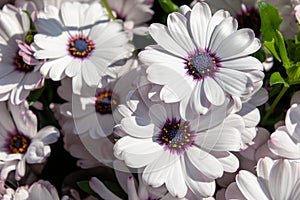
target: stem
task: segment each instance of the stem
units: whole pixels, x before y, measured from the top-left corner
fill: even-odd
[[[279,102],[285,93],[288,89],[288,87],[283,87],[279,94],[278,95],[273,102],[271,106],[264,117],[263,118],[261,122],[262,125],[265,125],[267,120],[268,120],[269,117],[273,112]]]
[[[111,9],[107,3],[107,1],[105,0],[101,0],[101,1],[103,5],[106,9],[109,15],[112,20],[116,20],[116,18],[113,14]]]

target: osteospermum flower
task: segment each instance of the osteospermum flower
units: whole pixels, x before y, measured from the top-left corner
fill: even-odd
[[[34,56],[39,59],[48,59],[46,63],[42,65],[40,72],[53,80],[60,80],[67,76],[72,78],[72,87],[74,93],[79,94],[87,84],[90,87],[97,87],[101,82],[101,77],[107,75],[105,72],[109,65],[120,59],[128,57],[134,47],[127,42],[131,39],[131,34],[123,32],[123,28],[121,23],[116,21],[110,21],[105,10],[100,3],[95,2],[91,4],[75,2],[66,2],[61,5],[61,9],[51,6],[47,7],[46,12],[39,14],[40,19],[37,20],[37,28],[41,34],[34,35],[34,45],[31,45],[37,49]]]
[[[259,60],[248,55],[256,51],[260,48],[260,43],[251,29],[243,29],[237,30],[238,26],[236,19],[230,17],[228,12],[221,10],[217,12],[212,16],[211,11],[206,3],[197,3],[192,10],[186,6],[182,6],[179,12],[175,12],[169,15],[167,22],[168,26],[157,24],[152,24],[149,29],[149,32],[158,45],[150,46],[140,53],[140,58],[148,67],[147,69],[148,79],[152,82],[163,86],[160,92],[160,98],[168,103],[176,102],[180,102],[181,114],[192,111],[199,113],[206,113],[212,105],[221,105],[225,102],[226,96],[235,96],[239,98],[250,94],[254,87],[254,83],[260,81],[265,76],[262,72],[263,67]]]
[[[30,24],[28,16],[21,10],[27,8],[17,8],[11,5],[5,5],[0,12],[0,26],[1,30],[0,37],[0,95],[0,101],[10,100],[14,104],[19,104],[24,101],[31,91],[40,87],[43,86],[44,79],[39,72],[40,67],[42,63],[32,57],[33,52],[29,46],[24,42],[26,33],[29,29]],[[27,4],[28,7],[31,4]]]
[[[300,197],[299,189],[300,185],[300,162],[294,162],[284,159],[274,161],[267,157],[259,160],[257,166],[257,177],[251,173],[244,170],[240,171],[236,178],[236,182],[232,183],[228,188],[225,193],[226,199],[258,199],[262,200],[279,199],[299,199]]]
[[[35,115],[28,108],[27,102],[24,102],[16,107],[9,102],[7,107],[6,103],[1,103],[0,106],[1,113],[0,120],[0,128],[1,132],[0,137],[0,150],[1,170],[0,174],[2,179],[6,179],[7,176],[10,171],[16,170],[15,177],[18,180],[25,175],[26,163],[32,164],[37,163],[43,163],[47,158],[50,155],[51,151],[49,144],[56,142],[59,136],[59,131],[55,127],[51,126],[47,126],[37,131],[37,119]]]
[[[199,115],[189,120],[183,119],[179,113],[179,104],[146,104],[142,102],[143,97],[137,98],[138,94],[132,94],[132,98],[128,102],[129,110],[133,107],[135,107],[131,114],[127,114],[121,121],[119,128],[127,135],[118,140],[114,147],[114,153],[117,158],[124,161],[126,165],[133,168],[137,168],[142,170],[143,182],[156,188],[165,185],[169,192],[175,197],[183,198],[189,193],[195,194],[197,198],[213,196],[215,189],[215,179],[222,176],[223,171],[234,172],[238,167],[238,159],[228,151],[240,151],[241,136],[240,131],[244,130],[244,123],[240,116],[234,114],[230,115],[223,121],[225,115],[227,110],[226,106],[217,108],[205,115]],[[138,100],[141,102],[134,106]],[[146,88],[140,88],[142,92]]]
[[[5,182],[3,181],[0,182],[0,197],[3,199],[8,200],[12,199],[17,200],[32,200],[36,199],[53,200],[59,200],[59,198],[58,193],[56,189],[50,182],[42,180],[40,180],[30,185],[20,186],[15,190],[6,186],[5,187]]]
[[[133,80],[139,75],[139,71],[134,69],[120,76],[117,74],[118,78],[110,81],[105,87],[99,87],[94,90],[90,88],[86,88],[84,95],[71,94],[70,89],[70,80],[66,79],[62,80],[62,86],[58,89],[58,93],[65,99],[69,102],[60,105],[61,112],[65,117],[71,118],[74,122],[73,129],[73,133],[81,135],[88,134],[95,139],[100,137],[104,137],[109,135],[113,132],[113,128],[118,120],[118,112],[115,108],[120,104],[123,104],[126,100],[126,96],[129,91],[133,88],[128,80]]]
[[[300,159],[300,120],[299,122],[300,116],[300,104],[293,104],[288,110],[286,114],[285,122],[285,126],[280,126],[276,129],[274,133],[272,133],[268,142],[268,146],[272,153],[279,156],[291,159]]]

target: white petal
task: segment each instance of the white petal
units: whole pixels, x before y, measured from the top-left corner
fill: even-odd
[[[128,134],[134,137],[143,138],[148,138],[152,137],[155,133],[155,125],[144,120],[143,118],[139,117],[130,116],[130,117],[123,118],[121,121],[121,128]]]
[[[237,157],[233,154],[229,152],[213,152],[212,154],[215,156],[222,165],[225,172],[227,172],[231,173],[236,172],[239,166],[239,161]]]
[[[186,51],[181,47],[177,44],[177,43],[170,35],[168,28],[165,26],[160,24],[154,23],[155,24],[151,24],[149,28],[149,32],[152,37],[157,43],[158,44],[171,53],[172,53],[180,57],[185,57],[188,55]]]
[[[203,151],[197,147],[192,146],[192,147],[188,149],[187,153],[187,157],[188,157],[190,162],[200,171],[209,178],[211,178],[215,179],[221,177],[223,173],[223,168],[220,162],[214,157],[208,153],[204,151]]]
[[[168,28],[173,39],[187,52],[191,52],[195,50],[197,48],[196,47],[193,43],[187,30],[187,20],[184,16],[177,12],[174,12],[169,15],[167,20]]]
[[[286,131],[278,129],[273,133],[272,133],[269,141],[268,142],[268,146],[271,151],[276,155],[281,155],[279,156],[286,157],[292,159],[299,159],[300,157],[300,143],[296,143],[289,135]]]
[[[260,61],[257,59],[253,57],[249,56],[246,57],[238,58],[230,60],[224,61],[222,61],[222,67],[243,71],[248,70],[263,70],[263,67]]]
[[[39,139],[40,140],[45,144],[48,145],[46,144],[51,144],[56,142],[60,135],[58,129],[52,126],[46,126],[39,130],[35,138],[35,139]]]
[[[223,90],[217,82],[213,79],[209,77],[206,77],[203,81],[204,91],[207,98],[211,103],[218,106],[224,104],[225,99],[225,95]]]
[[[235,55],[243,51],[248,47],[249,47],[254,39],[254,32],[250,29],[241,29],[233,33],[223,40],[218,47],[214,52],[217,52],[217,56],[221,58],[221,59],[230,57]]]
[[[291,170],[291,166],[288,160],[284,159],[281,159],[276,162],[273,166],[270,172],[269,181],[269,190],[272,197],[272,199],[288,199],[290,195],[293,185],[292,181],[291,181],[294,174]]]
[[[178,159],[173,165],[170,170],[165,184],[169,192],[174,196],[179,198],[183,198],[186,195],[187,191],[187,186],[185,182],[182,168],[180,160]]]
[[[267,194],[264,193],[256,177],[251,173],[247,171],[243,170],[241,170],[236,177],[236,180],[238,187],[246,199],[253,200],[258,199],[263,200],[267,200],[269,199],[267,195]]]
[[[118,158],[125,161],[126,165],[130,167],[139,168],[145,166],[150,163],[157,159],[164,151],[163,152],[163,147],[157,143],[153,142],[152,139],[138,139],[127,136],[126,136],[118,140],[118,141],[114,146],[114,155]]]
[[[165,183],[168,178],[169,174],[174,166],[175,163],[179,161],[179,156],[168,151],[162,151],[161,155],[157,155],[155,160],[148,165],[146,167],[144,171],[143,172],[143,180],[148,184],[154,187],[158,187]]]
[[[211,38],[209,38],[209,42],[208,47],[210,51],[215,52],[216,52],[217,49],[224,40],[226,38],[237,30],[238,25],[237,20],[232,17],[227,17],[229,18],[224,19],[217,25],[216,26],[212,33]]]
[[[211,11],[209,7],[206,3],[201,3],[203,4],[197,4],[193,7],[190,18],[190,26],[193,38],[198,48],[205,48],[206,38],[206,34],[208,23],[211,17]]]
[[[235,54],[233,54],[229,57],[223,58],[222,61],[229,60],[241,57],[247,56],[257,51],[261,46],[260,40],[258,38],[254,38],[254,39],[251,44],[247,45],[245,49],[240,51]]]
[[[241,72],[234,70],[224,68],[220,68],[220,72],[216,73],[216,75],[214,79],[218,82],[219,85],[221,85],[225,92],[229,93],[230,95],[239,96],[245,95],[249,94],[252,90],[253,88],[252,86],[253,84],[251,80],[247,75],[246,73]]]
[[[216,29],[220,29],[219,26],[220,23],[226,18],[230,17],[230,13],[221,9],[221,10],[216,11],[210,19],[207,27],[206,40],[205,47],[209,47],[210,50],[211,48],[210,44],[209,46],[210,40],[214,41],[215,39],[211,40],[213,32],[215,32]],[[237,27],[234,27],[237,25],[235,25],[231,27],[229,26],[224,26],[227,28],[234,28],[232,29],[237,30]]]
[[[274,164],[274,162],[271,158],[267,157],[266,157],[259,159],[259,161],[257,163],[257,175],[260,179],[261,188],[268,191],[269,189],[269,182],[270,172]],[[265,193],[267,193],[266,191]]]
[[[300,142],[300,121],[299,123],[300,115],[300,105],[298,104],[293,104],[289,110],[288,110],[286,115],[286,119],[285,121],[288,132],[293,138]]]

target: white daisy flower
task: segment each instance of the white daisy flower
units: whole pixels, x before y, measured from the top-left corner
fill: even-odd
[[[135,107],[131,114],[122,119],[119,128],[127,135],[118,140],[114,147],[114,154],[119,160],[124,160],[126,165],[130,167],[142,170],[142,176],[145,183],[154,187],[159,187],[164,184],[173,197],[184,198],[189,191],[198,197],[209,197],[213,195],[215,190],[215,179],[222,176],[224,171],[233,172],[238,168],[238,159],[228,151],[240,151],[241,135],[240,131],[244,130],[244,123],[240,116],[233,114],[230,115],[223,121],[227,111],[226,106],[215,109],[205,115],[199,115],[194,118],[188,116],[190,120],[183,119],[179,113],[179,104],[149,104],[142,101],[144,97],[136,98],[139,94],[132,94],[132,98],[128,103],[128,111]],[[140,88],[141,92],[146,88]]]
[[[111,64],[120,59],[129,57],[134,47],[127,42],[131,39],[131,34],[123,31],[122,24],[116,21],[110,21],[105,10],[100,3],[95,2],[91,4],[72,2],[66,2],[61,5],[61,9],[52,6],[48,6],[45,13],[39,13],[39,18],[36,25],[38,30],[41,34],[34,35],[34,46],[36,49],[34,56],[39,59],[48,59],[46,63],[42,65],[40,72],[45,76],[57,81],[62,80],[65,76],[72,78],[72,84],[73,92],[77,94],[84,90],[85,85],[95,88],[100,83],[103,76],[107,75],[106,70]]]
[[[19,104],[24,101],[32,90],[42,87],[44,82],[44,79],[39,71],[42,63],[35,59],[31,56],[33,53],[29,46],[23,42],[25,40],[25,36],[30,26],[29,18],[22,10],[22,8],[17,8],[11,5],[5,5],[0,12],[0,29],[1,27],[0,39],[0,101],[10,100],[14,104]]]
[[[0,182],[0,196],[5,200],[12,200],[10,199],[17,200],[35,200],[39,199],[48,200],[58,200],[60,199],[58,195],[58,193],[56,189],[50,182],[42,180],[39,180],[31,185],[30,187],[29,185],[23,186],[19,186],[15,191],[11,188],[7,187],[3,181]]]
[[[5,179],[10,171],[16,170],[15,178],[18,180],[25,175],[25,171],[26,163],[32,164],[37,163],[43,163],[50,154],[51,150],[49,144],[56,142],[59,136],[59,131],[55,127],[51,126],[47,126],[38,131],[37,130],[37,119],[35,115],[28,108],[27,101],[17,106],[8,103],[8,107],[5,102],[0,104],[1,113],[0,120],[0,126],[1,132],[0,139],[0,157],[2,168],[0,173],[1,179]]]
[[[151,19],[153,14],[154,14],[153,10],[151,10],[152,4],[153,6],[153,1],[150,2],[146,0],[124,0],[118,1],[112,0],[108,0],[107,2],[109,6],[115,14],[118,19],[122,19],[124,22],[124,26],[125,30],[132,31],[136,34],[145,35],[148,30],[148,26],[144,23]]]
[[[100,137],[104,137],[109,135],[113,132],[113,128],[120,119],[118,112],[115,108],[120,104],[124,104],[126,100],[127,93],[133,89],[132,83],[127,80],[134,80],[139,74],[139,70],[134,69],[122,75],[118,74],[115,76],[119,77],[113,81],[112,80],[104,87],[100,87],[95,89],[87,88],[84,95],[79,95],[75,94],[67,95],[70,94],[70,79],[66,79],[62,80],[62,86],[58,89],[58,93],[65,99],[68,101],[60,106],[61,113],[65,116],[73,119],[74,121],[73,133],[77,134],[82,135],[87,133],[91,137],[95,139]]]
[[[251,200],[258,199],[262,200],[279,199],[300,199],[299,187],[300,188],[300,162],[293,162],[285,159],[277,160],[272,160],[267,157],[259,160],[257,166],[257,177],[248,171],[242,170],[239,173],[236,177],[236,182],[231,184],[227,189],[225,195],[226,199],[247,199]]]
[[[272,133],[268,142],[268,146],[272,153],[281,157],[287,158],[290,159],[300,159],[300,120],[299,122],[300,116],[300,104],[293,104],[288,110],[286,114],[285,122],[285,126],[281,126],[276,129],[274,133]]]
[[[160,98],[167,103],[180,102],[180,111],[183,116],[188,112],[205,113],[209,110],[212,105],[223,105],[227,96],[234,96],[238,98],[246,96],[252,92],[255,82],[261,81],[264,77],[262,64],[255,58],[248,55],[256,51],[260,48],[260,43],[251,29],[243,29],[237,30],[238,26],[236,19],[230,17],[228,12],[221,10],[217,12],[212,16],[211,11],[206,3],[197,3],[192,10],[186,6],[182,6],[179,12],[172,13],[168,16],[167,27],[160,24],[152,24],[149,29],[150,34],[159,45],[150,46],[140,53],[140,58],[148,67],[147,69],[148,79],[152,82],[163,86],[160,92]]]

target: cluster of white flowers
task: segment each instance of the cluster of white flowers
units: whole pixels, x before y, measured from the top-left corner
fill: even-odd
[[[82,199],[79,192],[73,189],[61,192],[47,181],[41,180],[39,174],[31,173],[32,166],[46,162],[51,152],[50,146],[60,138],[64,147],[77,161],[78,166],[92,174],[88,180],[88,190],[93,191],[87,199],[95,199],[97,195],[103,199],[112,200],[122,199],[116,188],[109,188],[102,177],[104,173],[120,186],[129,200],[159,199],[163,200],[234,199],[300,199],[300,96],[297,92],[293,97],[284,122],[277,124],[276,130],[270,134],[268,130],[259,126],[261,116],[258,107],[268,102],[268,93],[264,86],[265,70],[272,66],[268,59],[263,63],[252,55],[261,49],[260,17],[256,0],[241,1],[201,0],[189,2],[190,6],[182,5],[178,10],[167,15],[165,24],[157,23],[147,24],[154,14],[153,8],[154,0],[17,0],[12,3],[5,2],[0,12],[0,180],[0,198],[5,199],[56,200],[61,199]],[[285,37],[292,38],[299,32],[296,21],[299,17],[299,3],[295,1],[280,2],[275,0],[266,1],[277,7],[282,17],[292,10],[293,14],[286,17],[280,27]],[[53,115],[57,123],[51,123],[37,114],[45,111]],[[59,101],[48,102],[51,97],[50,90],[58,95]],[[11,181],[19,187],[10,186]],[[50,86],[58,82],[58,87]]]

